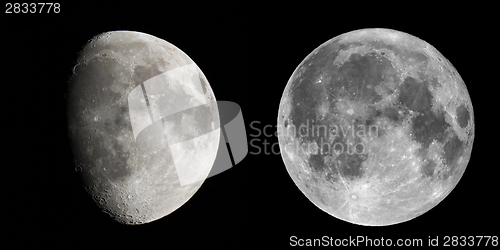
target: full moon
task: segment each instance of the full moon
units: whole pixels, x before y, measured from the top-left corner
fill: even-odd
[[[162,218],[180,207],[192,197],[207,177],[216,158],[219,142],[219,115],[215,96],[205,76],[195,63],[180,49],[161,39],[144,33],[128,31],[115,31],[101,34],[90,40],[79,54],[72,76],[69,81],[67,100],[68,131],[75,163],[75,170],[81,173],[86,189],[103,211],[119,222],[126,224],[142,224]]]
[[[469,161],[474,137],[474,120],[472,104],[466,86],[457,71],[448,60],[432,46],[424,41],[407,33],[386,29],[363,29],[340,35],[324,43],[310,53],[294,71],[286,86],[279,106],[278,123],[278,139],[286,169],[296,185],[310,201],[323,211],[339,219],[355,224],[371,226],[382,226],[405,222],[425,213],[442,201],[458,183]]]

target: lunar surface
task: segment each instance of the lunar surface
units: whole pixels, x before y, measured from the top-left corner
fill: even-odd
[[[182,51],[166,41],[144,33],[127,31],[117,31],[100,34],[89,41],[80,53],[70,81],[67,99],[68,130],[77,171],[81,173],[87,190],[100,207],[114,219],[125,224],[140,224],[154,221],[171,213],[189,200],[200,187],[209,173],[216,156],[220,138],[218,109],[214,94],[206,78],[196,64]]]
[[[365,29],[343,34],[328,41],[318,47],[301,62],[288,81],[280,103],[278,119],[278,137],[283,159],[287,170],[294,182],[309,200],[322,210],[339,219],[361,225],[379,226],[399,223],[410,220],[428,211],[444,199],[458,183],[469,161],[474,137],[474,122],[473,109],[466,86],[454,67],[432,46],[420,39],[402,32],[384,29]]]

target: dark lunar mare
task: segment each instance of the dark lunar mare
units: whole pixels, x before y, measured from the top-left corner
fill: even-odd
[[[442,109],[438,109],[435,113],[432,109],[433,96],[429,89],[430,85],[435,81],[423,80],[420,81],[408,76],[404,81],[400,88],[399,102],[402,107],[416,112],[416,116],[412,119],[412,136],[415,141],[421,144],[419,151],[420,155],[425,161],[422,173],[425,177],[436,177],[445,180],[452,175],[457,166],[457,161],[462,154],[465,148],[465,143],[458,138],[451,125],[445,120],[445,113]],[[447,169],[437,177],[435,171],[436,164],[431,160],[426,158],[430,144],[435,141],[444,144],[444,158]]]
[[[70,82],[70,90],[67,106],[70,119],[69,124],[74,124],[74,126],[85,126],[74,130],[74,135],[72,135],[72,147],[75,158],[80,160],[80,164],[85,165],[82,174],[84,180],[89,184],[93,179],[102,180],[120,181],[131,175],[131,172],[126,163],[130,155],[117,141],[112,139],[117,133],[117,128],[127,130],[131,130],[131,126],[128,120],[128,108],[117,106],[112,104],[121,97],[121,94],[109,91],[109,84],[115,79],[108,73],[115,71],[113,67],[117,64],[116,59],[105,57],[103,58],[95,58],[86,65],[80,65],[75,68],[75,73]],[[110,100],[108,115],[114,119],[109,121],[101,118],[98,124],[92,129],[87,125],[86,116],[76,114],[88,113],[92,113],[102,105],[103,99]],[[104,141],[108,142],[116,153],[114,157],[110,157],[109,149],[104,146]],[[96,185],[105,185],[102,189],[108,188],[109,183],[105,181],[96,181]],[[102,161],[97,163],[88,157],[88,153],[95,159],[102,159]],[[84,103],[88,108],[84,110],[77,110],[77,106],[83,106]],[[105,173],[100,170],[100,166],[108,166]],[[102,91],[106,93],[102,98],[98,93]],[[92,175],[90,171],[94,172]]]
[[[456,110],[457,116],[457,121],[458,123],[461,128],[465,128],[467,126],[470,119],[470,115],[468,110],[464,104],[462,104],[458,106]]]
[[[305,60],[301,66],[302,74],[291,83],[292,89],[291,96],[293,104],[291,108],[290,119],[297,130],[297,137],[305,144],[316,143],[319,147],[318,153],[310,155],[309,164],[314,171],[326,173],[333,181],[337,180],[339,174],[348,179],[361,178],[364,172],[361,167],[367,156],[361,148],[354,146],[362,141],[360,137],[347,135],[353,132],[347,129],[354,129],[360,126],[368,127],[372,123],[371,117],[364,117],[350,121],[347,125],[328,115],[322,118],[317,116],[317,107],[326,101],[329,106],[330,112],[335,110],[335,105],[339,97],[345,98],[363,103],[370,104],[380,101],[382,97],[375,92],[374,87],[380,84],[388,71],[392,66],[389,60],[376,53],[369,53],[364,55],[352,54],[340,67],[333,64],[338,54],[338,50],[358,43],[343,44],[338,47],[333,45],[321,47],[315,54]],[[400,119],[396,109],[388,109],[381,111],[373,110],[373,115],[389,114],[392,119]],[[325,80],[320,84],[312,84],[320,73]],[[338,129],[333,138],[332,133],[332,124],[336,124]],[[340,152],[336,161],[329,160],[335,152]],[[326,92],[329,99],[325,100],[317,97],[324,97]],[[346,135],[341,130],[341,125],[347,130]],[[328,133],[323,132],[325,127],[329,129]]]
[[[331,124],[338,124],[337,120],[330,116],[318,117],[316,110],[325,100],[319,97],[329,96],[328,103],[330,111],[334,109],[337,99],[341,97],[359,101],[369,105],[380,101],[383,97],[375,92],[374,87],[380,84],[389,76],[393,76],[398,83],[399,97],[397,102],[394,106],[373,110],[368,118],[354,120],[350,125],[359,125],[370,126],[376,117],[384,116],[398,125],[412,110],[415,115],[412,119],[412,138],[422,145],[418,152],[425,162],[422,171],[422,176],[439,178],[445,180],[451,175],[457,166],[457,162],[465,149],[465,145],[458,137],[446,120],[444,111],[440,109],[436,112],[431,110],[434,97],[428,87],[432,84],[435,86],[437,81],[436,77],[419,74],[419,80],[407,75],[405,79],[398,79],[395,75],[391,75],[393,68],[389,59],[373,52],[362,55],[354,52],[340,67],[333,64],[340,50],[359,43],[342,44],[332,41],[329,45],[321,47],[301,64],[299,71],[303,72],[291,84],[291,109],[289,118],[297,130],[297,138],[306,145],[315,142],[319,147],[318,153],[310,155],[309,164],[314,171],[325,173],[334,180],[338,180],[338,174],[349,179],[360,178],[363,174],[361,165],[367,158],[367,154],[355,154],[344,153],[340,154],[337,161],[329,161],[328,157],[333,154],[332,145],[339,143],[346,145],[349,138],[340,133],[334,138],[328,133],[315,129],[322,126],[329,128]],[[370,42],[369,45],[379,49],[390,49],[404,61],[411,59],[416,62],[427,63],[428,57],[424,54],[419,52],[404,50],[392,45],[388,45],[382,42]],[[435,171],[436,163],[426,158],[429,146],[434,140],[444,145],[444,158],[448,168],[437,177]],[[461,109],[459,123],[466,124],[464,120],[468,121],[468,113]],[[323,75],[321,84],[315,83],[319,75]],[[359,138],[355,137],[351,143],[360,142]]]

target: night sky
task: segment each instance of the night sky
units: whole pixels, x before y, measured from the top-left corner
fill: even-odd
[[[4,212],[5,244],[8,249],[26,244],[36,246],[93,247],[142,246],[156,243],[159,249],[204,247],[229,248],[285,247],[290,246],[290,237],[309,238],[331,237],[340,239],[359,236],[378,238],[421,238],[426,246],[429,238],[439,237],[442,245],[445,235],[492,235],[499,232],[489,228],[498,222],[498,207],[491,205],[495,200],[497,187],[492,187],[498,172],[493,153],[486,156],[484,135],[491,140],[495,136],[477,132],[470,162],[459,184],[442,202],[425,214],[407,222],[387,227],[363,227],[340,220],[322,211],[306,198],[292,181],[276,148],[277,138],[268,134],[257,135],[255,128],[276,124],[280,100],[287,82],[295,69],[307,55],[324,42],[338,35],[360,28],[388,28],[409,33],[433,45],[451,62],[467,85],[475,111],[476,131],[480,131],[482,116],[487,108],[481,108],[484,90],[476,86],[486,83],[477,81],[478,62],[474,54],[481,46],[476,35],[463,35],[477,33],[466,25],[464,18],[454,17],[454,23],[440,24],[441,18],[420,23],[380,17],[386,15],[381,8],[378,13],[365,16],[360,12],[350,13],[324,6],[293,6],[277,8],[260,4],[235,2],[231,5],[195,4],[150,4],[141,2],[127,3],[122,2],[114,4],[81,3],[61,4],[61,13],[2,13],[3,51],[8,54],[2,57],[3,92],[3,123],[7,125],[4,147],[3,206],[9,212]],[[71,70],[83,45],[96,34],[115,30],[127,30],[144,32],[168,41],[186,53],[201,69],[207,78],[217,99],[236,102],[240,105],[246,126],[248,141],[261,146],[262,152],[249,145],[249,154],[238,165],[217,176],[209,178],[188,202],[170,215],[148,224],[136,226],[121,225],[99,210],[85,190],[73,163],[68,141],[64,99]],[[474,50],[465,51],[473,43]],[[481,24],[482,20],[469,21]]]

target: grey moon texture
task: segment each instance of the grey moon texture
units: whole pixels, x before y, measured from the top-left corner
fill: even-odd
[[[69,83],[67,101],[68,130],[76,171],[80,172],[86,189],[100,208],[118,222],[125,224],[143,224],[159,219],[173,212],[189,200],[200,187],[209,174],[217,154],[220,137],[219,115],[215,96],[205,76],[192,59],[177,47],[159,38],[141,32],[125,31],[113,31],[98,35],[89,41],[80,52]]]
[[[466,85],[450,62],[433,46],[419,38],[403,32],[387,29],[363,29],[342,34],[327,41],[316,48],[298,65],[287,84],[280,102],[278,118],[278,140],[287,171],[298,188],[312,203],[325,212],[337,218],[354,224],[372,226],[383,226],[406,222],[426,213],[445,199],[459,182],[469,162],[474,138],[474,118],[472,104]]]

